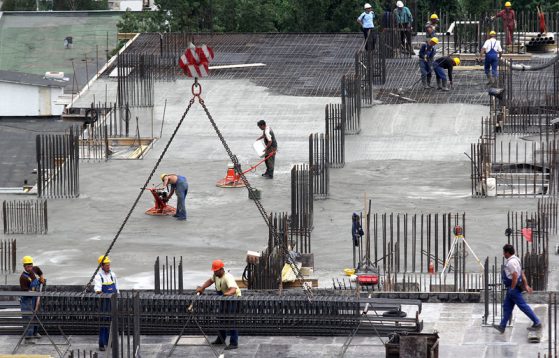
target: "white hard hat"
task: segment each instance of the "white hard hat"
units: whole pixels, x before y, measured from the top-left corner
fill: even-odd
[[[396,5],[399,9],[400,8],[404,7],[404,5],[402,1],[397,1]]]
[[[373,7],[368,3],[367,2],[364,6],[364,9],[369,9]]]

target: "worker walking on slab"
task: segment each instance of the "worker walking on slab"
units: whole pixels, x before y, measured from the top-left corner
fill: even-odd
[[[372,45],[372,49],[376,48],[375,47],[375,40],[373,32],[374,26],[374,22],[375,14],[373,10],[372,11],[372,7],[368,2],[364,6],[364,12],[357,18],[357,22],[359,23],[362,28],[362,32],[363,32],[366,43],[365,44],[365,49],[368,50],[369,48],[368,43],[368,36],[372,37],[369,39]]]
[[[117,280],[116,274],[111,269],[111,261],[109,257],[104,255],[100,255],[97,261],[99,265],[102,262],[101,268],[95,277],[94,284],[94,291],[97,293],[109,294],[118,293]],[[100,327],[99,338],[99,351],[105,351],[109,341],[110,324],[106,322],[106,325]],[[106,298],[101,301],[101,312],[107,313],[107,314],[111,312],[111,303],[110,299]],[[108,321],[109,319],[107,316],[101,319],[104,321]]]
[[[401,47],[406,51],[411,54],[413,53],[411,35],[413,19],[411,12],[408,7],[406,7],[402,1],[397,1],[396,8],[393,12],[396,24],[400,32]]]
[[[223,260],[214,260],[212,263],[213,276],[211,277],[195,290],[201,295],[205,290],[205,289],[214,284],[218,295],[229,296],[234,296],[241,297],[241,292],[233,275],[225,271]],[[229,345],[225,347],[225,350],[229,350],[238,348],[238,339],[239,335],[238,330],[234,329],[229,330],[230,340]],[[219,330],[217,339],[211,344],[218,345],[226,344],[225,343],[227,335],[227,330]],[[236,309],[235,302],[231,301],[227,302],[227,306],[223,306],[224,313],[235,313]]]
[[[174,193],[176,193],[177,199],[177,206],[175,215],[172,215],[178,220],[183,221],[187,219],[187,214],[185,206],[185,201],[188,191],[188,183],[186,177],[180,175],[163,173],[160,177],[163,183],[163,186],[168,189],[169,193],[167,197],[167,201],[171,198]],[[170,191],[168,188],[170,185]]]
[[[433,64],[433,68],[436,76],[437,86],[437,90],[449,91],[449,87],[447,85],[449,82],[451,89],[453,84],[453,79],[452,75],[454,66],[458,66],[460,63],[460,59],[448,56],[446,57],[441,57],[435,60]],[[444,70],[446,69],[448,72],[448,79]]]
[[[29,292],[41,291],[41,286],[45,284],[46,280],[42,271],[38,266],[34,266],[33,258],[30,256],[23,256],[22,261],[24,270],[20,276],[20,287],[22,291]],[[26,325],[32,318],[32,314],[38,309],[37,304],[37,297],[27,296],[20,296],[20,305],[22,314],[22,320]],[[25,344],[33,344],[36,342],[33,340],[42,337],[38,332],[38,326],[36,325],[30,324],[25,335]]]
[[[433,37],[421,46],[418,56],[419,56],[419,64],[422,84],[425,89],[434,88],[431,86],[432,70],[432,65],[436,52],[436,48],[435,46],[439,43],[438,38]]]
[[[505,4],[505,9],[500,11],[494,16],[491,18],[492,20],[498,17],[502,18],[503,22],[503,26],[505,30],[506,36],[506,45],[508,46],[513,44],[513,34],[515,30],[517,22],[516,21],[516,16],[515,12],[511,7],[511,3],[507,1]]]
[[[259,120],[256,125],[264,132],[261,136],[256,139],[259,140],[263,139],[265,144],[265,157],[267,158],[265,161],[266,168],[266,172],[262,174],[262,176],[269,179],[273,179],[274,171],[275,158],[277,151],[277,143],[276,138],[273,131],[270,126],[268,126],[264,120]]]
[[[497,85],[498,79],[498,70],[499,58],[501,57],[502,51],[500,41],[496,40],[496,31],[489,31],[490,38],[486,40],[480,52],[481,58],[485,53],[484,67],[485,73],[488,80],[487,85],[490,86]]]
[[[439,23],[439,19],[438,15],[433,13],[430,17],[429,21],[427,22],[425,26],[426,40],[428,40],[434,37],[436,37],[437,33],[437,28]]]
[[[515,250],[513,245],[507,244],[503,246],[503,252],[506,262],[501,273],[503,283],[507,290],[503,305],[503,315],[500,324],[493,327],[504,334],[506,326],[511,318],[515,304],[533,323],[527,330],[534,331],[542,329],[542,323],[530,307],[525,301],[522,295],[523,290],[529,293],[534,292],[528,284],[526,277],[522,268],[520,259],[515,254]]]

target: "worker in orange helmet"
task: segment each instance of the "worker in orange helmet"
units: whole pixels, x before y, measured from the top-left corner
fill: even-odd
[[[506,34],[506,45],[512,45],[513,41],[513,34],[515,30],[516,26],[516,16],[515,12],[512,8],[511,2],[507,1],[505,4],[505,9],[498,12],[492,19],[496,17],[502,18],[504,27]]]
[[[213,271],[213,275],[195,290],[200,294],[204,292],[206,288],[214,284],[218,295],[229,296],[234,296],[241,297],[241,292],[233,275],[225,271],[223,261],[218,259],[213,261],[211,270]],[[229,330],[230,340],[230,344],[224,348],[227,350],[236,349],[238,346],[238,330],[234,329]],[[218,345],[225,344],[227,334],[227,330],[219,330],[217,339],[211,344]],[[227,309],[234,312],[235,308],[234,302],[230,302]]]

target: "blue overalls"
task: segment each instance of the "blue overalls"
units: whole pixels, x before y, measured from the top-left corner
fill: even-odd
[[[517,305],[519,309],[531,319],[536,326],[540,321],[528,304],[525,301],[522,295],[522,276],[519,277],[517,283],[516,287],[511,288],[512,282],[512,278],[507,278],[505,271],[505,265],[503,265],[502,272],[501,271],[503,283],[507,289],[507,292],[503,304],[503,316],[501,320],[500,325],[504,329],[511,318],[513,310],[515,305]]]
[[[34,312],[37,300],[37,297],[26,296],[22,296],[20,299],[21,312]],[[30,275],[25,271],[22,275],[26,277],[30,282],[30,291],[38,291],[40,286],[40,282],[36,275],[33,280]],[[28,337],[35,336],[38,332],[38,325],[29,325],[26,335]],[[22,319],[25,323],[24,327],[27,325],[27,321],[31,320],[32,316],[26,315],[22,315]]]
[[[491,45],[491,49],[486,53],[485,58],[484,64],[485,74],[489,75],[491,68],[491,74],[494,78],[498,76],[498,71],[499,55],[497,51],[495,50],[496,42],[495,40]]]
[[[419,64],[422,79],[423,78],[431,78],[432,74],[431,65],[432,67],[432,62],[436,52],[435,46],[431,46],[426,43],[421,46],[418,56],[420,57]]]
[[[104,325],[106,326],[101,325],[99,335],[99,347],[107,347],[109,339],[110,325]],[[112,294],[117,292],[117,288],[111,273],[111,282],[105,282],[103,276],[100,276],[102,284],[102,293],[108,294]],[[106,299],[102,299],[101,306],[101,312],[111,312],[111,302],[109,298],[104,298]],[[109,320],[108,317],[105,317],[101,319],[105,321]]]
[[[175,192],[177,196],[177,205],[175,217],[182,220],[187,218],[187,213],[185,207],[185,201],[188,190],[188,183],[186,177],[177,175],[177,181],[175,184],[171,184],[172,188],[174,188]]]

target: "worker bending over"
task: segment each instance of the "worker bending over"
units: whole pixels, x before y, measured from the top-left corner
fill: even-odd
[[[419,64],[421,75],[421,79],[424,89],[434,88],[431,86],[432,70],[432,65],[436,52],[435,46],[439,43],[438,38],[433,37],[421,46],[418,56],[419,56]]]
[[[441,57],[435,60],[433,64],[433,68],[436,76],[437,85],[437,89],[445,91],[449,91],[449,87],[447,86],[447,82],[450,83],[451,88],[453,84],[453,79],[452,75],[454,66],[458,66],[460,63],[460,59],[448,57]],[[448,79],[444,70],[446,69],[448,72]]]
[[[34,266],[33,259],[31,256],[23,256],[22,261],[24,270],[20,276],[20,287],[23,292],[31,292],[40,291],[40,287],[45,284],[46,281],[42,271],[38,266]],[[20,302],[21,312],[25,312],[28,314],[22,315],[22,321],[27,322],[33,319],[31,315],[37,308],[37,297],[29,296],[20,296]],[[30,324],[25,335],[25,344],[34,344],[35,342],[33,339],[42,337],[38,332],[38,326],[36,325]]]
[[[492,18],[498,17],[502,18],[503,22],[503,26],[505,30],[506,34],[506,45],[513,45],[513,34],[515,30],[516,26],[516,18],[515,11],[511,9],[511,3],[507,1],[505,4],[505,9],[500,11],[494,16]]]
[[[490,38],[486,40],[480,52],[481,58],[485,53],[484,67],[485,73],[488,80],[487,85],[490,86],[497,85],[498,79],[498,70],[499,58],[501,57],[502,51],[500,41],[496,40],[496,31],[489,31]]]
[[[202,295],[206,288],[214,284],[218,295],[229,296],[234,296],[241,297],[241,292],[232,274],[229,273],[224,270],[224,264],[222,260],[214,260],[212,263],[212,267],[213,275],[195,290]],[[229,350],[238,348],[238,339],[239,335],[236,329],[229,330],[230,340],[229,345],[225,347],[225,350]],[[227,334],[227,330],[219,330],[217,339],[211,344],[218,345],[225,344]],[[227,311],[223,313],[234,313],[236,308],[233,301],[227,303],[227,308],[223,309]]]
[[[104,255],[100,255],[97,261],[101,266],[101,268],[95,277],[94,284],[94,291],[99,294],[101,293],[108,294],[118,293],[116,274],[111,269],[111,261],[109,257]],[[110,323],[106,323],[105,325],[101,324],[99,335],[99,350],[104,352],[109,342]],[[111,312],[111,302],[109,298],[103,298],[101,304],[101,312],[106,313],[108,316],[102,317],[103,322],[110,320],[108,314]]]
[[[177,204],[176,213],[172,216],[179,220],[183,221],[187,219],[187,213],[185,207],[185,200],[187,195],[188,189],[188,183],[186,177],[175,174],[169,174],[163,173],[160,177],[162,181],[165,188],[168,188],[170,185],[169,195],[167,196],[167,200],[169,200],[175,192],[177,196]]]

